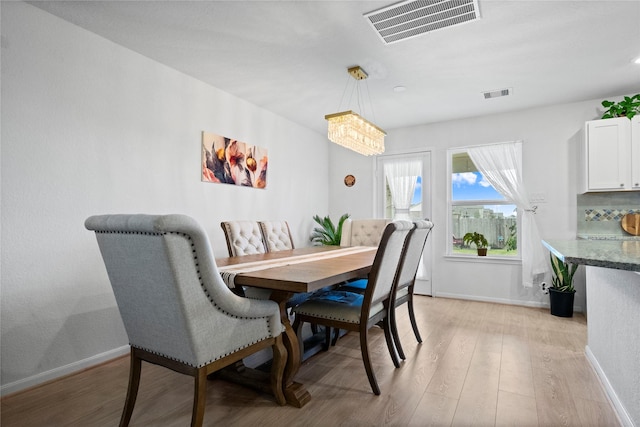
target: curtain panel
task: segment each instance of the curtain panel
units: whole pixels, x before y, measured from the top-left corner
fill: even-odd
[[[548,269],[535,215],[535,207],[530,205],[527,190],[522,179],[522,142],[518,141],[482,146],[475,146],[467,149],[467,153],[475,165],[489,183],[508,200],[516,205],[521,219],[521,241],[518,245],[522,260],[522,282],[525,287],[539,286],[545,279],[548,273]]]
[[[422,174],[422,162],[419,160],[398,160],[385,163],[384,168],[385,176],[390,189],[395,213],[393,219],[403,219],[410,220],[409,212],[418,176]]]

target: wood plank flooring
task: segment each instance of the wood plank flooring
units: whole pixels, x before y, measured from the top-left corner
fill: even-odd
[[[620,426],[619,422],[584,354],[587,337],[585,317],[579,314],[568,319],[551,316],[548,310],[441,298],[415,297],[419,326],[424,342],[417,345],[404,306],[398,310],[399,327],[407,360],[396,370],[389,358],[381,329],[372,328],[370,346],[373,364],[382,392],[380,397],[371,392],[361,359],[358,338],[352,333],[340,339],[336,346],[311,358],[301,368],[296,380],[305,384],[312,396],[311,402],[301,409],[277,406],[271,397],[219,380],[209,381],[204,425],[209,426],[383,426]],[[2,427],[59,426],[117,426],[125,397],[128,374],[128,356],[65,378],[2,399],[0,417]],[[190,422],[193,388],[193,379],[143,362],[141,384],[131,426],[187,426]]]

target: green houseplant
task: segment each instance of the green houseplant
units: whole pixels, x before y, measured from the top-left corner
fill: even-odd
[[[468,245],[470,243],[474,243],[477,249],[478,256],[486,256],[487,252],[488,241],[483,234],[476,232],[467,232],[463,237],[463,243]]]
[[[573,285],[573,278],[579,264],[573,264],[561,261],[556,255],[550,253],[550,258],[553,271],[552,286],[548,288],[550,297],[550,310],[552,315],[563,317],[572,317],[573,313],[573,306],[575,293],[575,289]]]
[[[340,245],[343,223],[351,215],[347,214],[343,214],[338,221],[337,228],[328,215],[322,218],[317,215],[313,217],[314,221],[320,226],[314,228],[310,237],[310,240],[316,245],[333,245],[338,246]]]
[[[630,97],[626,95],[620,102],[616,102],[605,100],[600,104],[607,109],[601,118],[604,119],[618,117],[626,117],[630,119],[637,114],[640,114],[640,94],[637,94]]]

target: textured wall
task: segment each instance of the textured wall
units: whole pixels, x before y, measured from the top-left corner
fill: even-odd
[[[90,215],[104,213],[184,213],[198,219],[208,231],[216,256],[227,256],[220,220],[238,219],[289,220],[296,246],[306,246],[313,224],[312,215],[328,211],[327,169],[328,141],[320,135],[61,20],[23,2],[2,2],[2,168],[1,375],[4,394],[82,367],[126,350],[127,340],[93,233],[84,230],[83,221]],[[268,148],[270,159],[267,190],[262,190],[201,182],[201,133],[203,129]],[[299,153],[304,152],[310,161],[301,161]]]

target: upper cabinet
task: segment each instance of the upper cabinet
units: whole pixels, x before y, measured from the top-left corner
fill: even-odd
[[[578,163],[578,193],[605,191],[640,191],[640,117],[636,116],[631,120],[625,117],[590,121],[586,122],[584,132],[584,140],[580,143]]]

